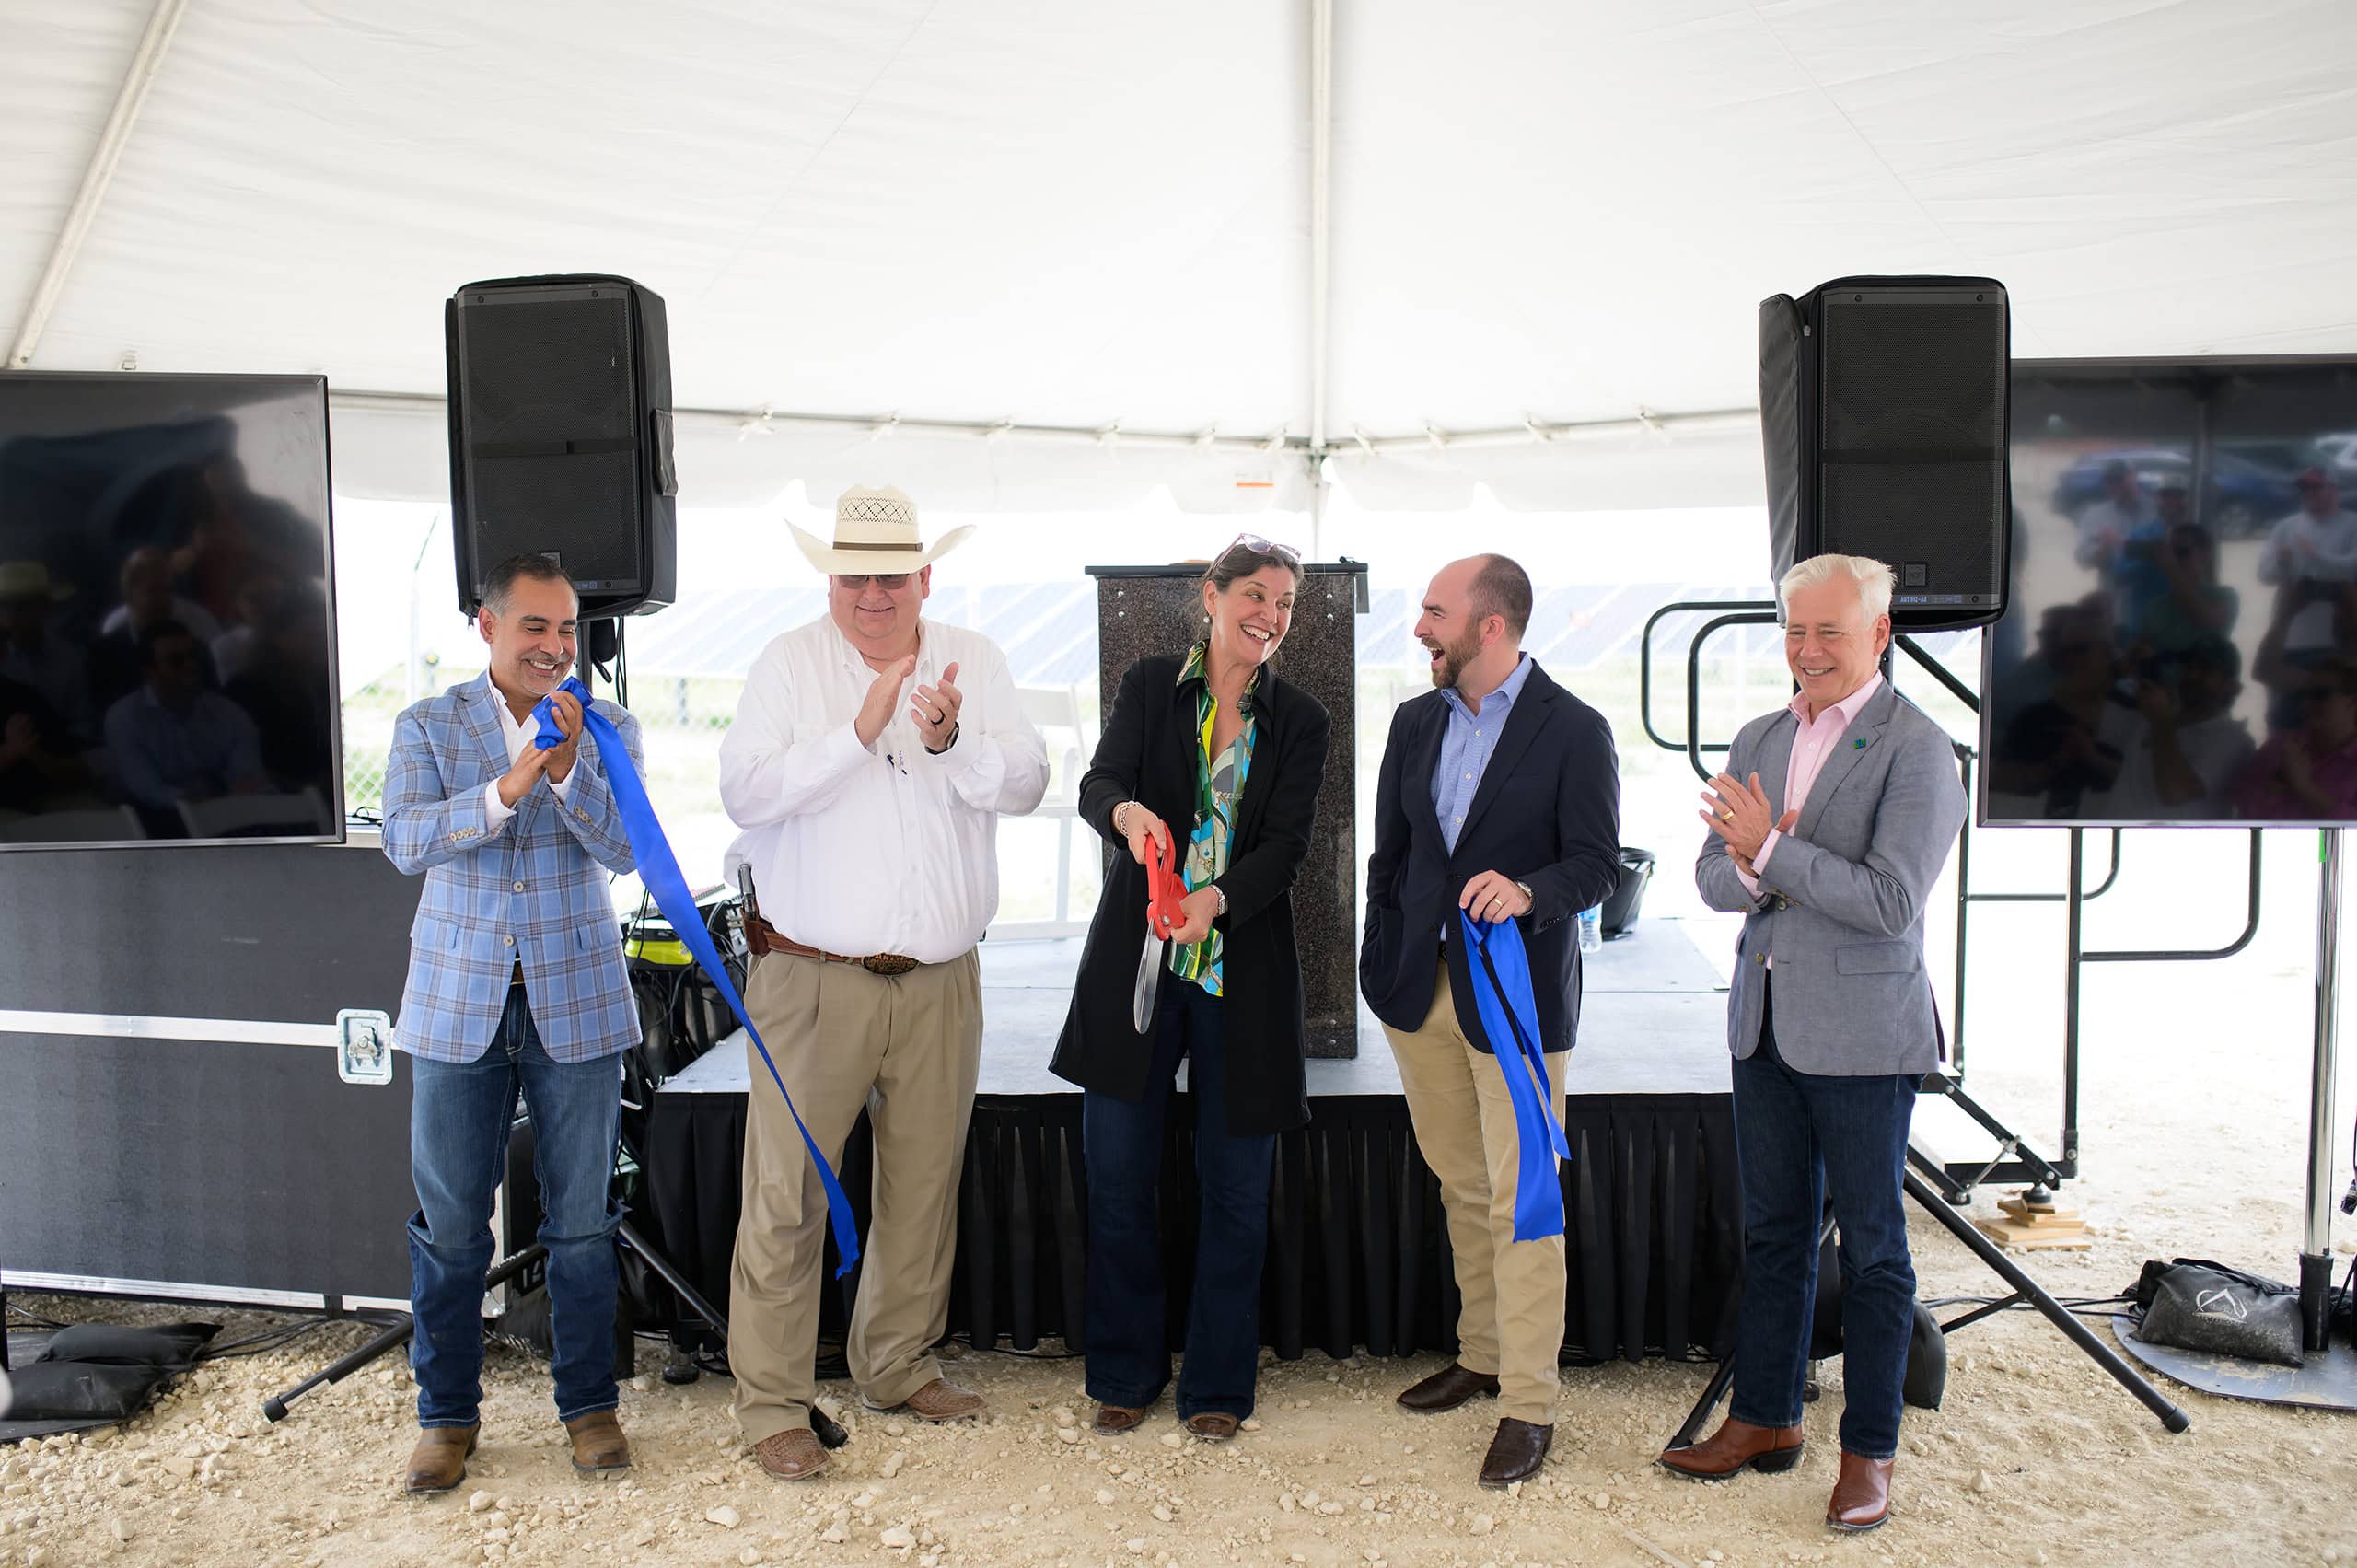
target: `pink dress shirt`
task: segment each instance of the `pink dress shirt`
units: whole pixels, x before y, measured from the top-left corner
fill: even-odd
[[[1784,791],[1781,798],[1786,811],[1803,807],[1824,764],[1861,709],[1881,686],[1884,679],[1877,671],[1852,694],[1810,719],[1805,696],[1796,693],[1790,705],[1798,726],[1790,755]],[[1758,898],[1761,890],[1756,876],[1762,874],[1782,835],[1772,824],[1748,870],[1737,860],[1737,875],[1748,893]]]

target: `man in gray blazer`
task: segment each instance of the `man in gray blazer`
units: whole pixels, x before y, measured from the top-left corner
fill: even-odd
[[[1845,1397],[1840,1471],[1827,1516],[1837,1529],[1870,1530],[1887,1516],[1915,1290],[1901,1195],[1909,1129],[1919,1077],[1933,1067],[1943,1043],[1922,952],[1923,910],[1968,809],[1947,735],[1884,680],[1877,667],[1890,638],[1891,568],[1868,558],[1827,554],[1796,563],[1781,582],[1788,663],[1799,690],[1789,707],[1747,724],[1704,797],[1709,831],[1697,864],[1697,885],[1710,908],[1747,914],[1731,989],[1729,1035],[1746,1238],[1746,1272],[1730,1418],[1705,1442],[1663,1454],[1666,1468],[1700,1479],[1792,1469],[1803,1454],[1802,1394],[1815,1294],[1819,1213],[1829,1194],[1840,1234]]]

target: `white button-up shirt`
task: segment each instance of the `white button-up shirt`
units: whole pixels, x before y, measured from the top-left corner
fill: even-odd
[[[527,745],[539,732],[539,725],[516,718],[505,696],[493,683],[493,697],[511,769],[521,761]],[[496,832],[517,811],[505,804],[500,797],[498,778],[489,781],[485,790],[486,833]],[[571,775],[562,782],[543,773],[543,778],[561,803],[568,797]],[[594,741],[584,738],[583,745],[594,745]]]
[[[1048,768],[1044,741],[1026,718],[1004,656],[989,639],[970,630],[923,620],[917,665],[874,747],[860,744],[853,722],[877,676],[830,619],[825,617],[773,639],[757,658],[719,755],[719,793],[729,817],[743,830],[726,857],[728,875],[749,864],[761,915],[782,937],[843,955],[899,954],[928,963],[945,962],[972,949],[996,912],[996,818],[1033,811],[1046,790]],[[925,751],[908,707],[918,685],[935,685],[953,662],[963,698],[957,742],[940,756]]]

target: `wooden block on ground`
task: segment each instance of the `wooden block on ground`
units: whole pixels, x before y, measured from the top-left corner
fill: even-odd
[[[2044,1225],[2079,1223],[2081,1212],[2075,1207],[2051,1205],[2041,1207],[2030,1205],[2017,1195],[1998,1199],[1997,1208],[2023,1223]]]
[[[1994,1218],[1976,1217],[1974,1223],[1984,1234],[2003,1246],[2028,1250],[2057,1249],[2086,1249],[2092,1246],[2092,1238],[2083,1225],[2075,1223],[2062,1226],[2028,1223],[2009,1217]]]

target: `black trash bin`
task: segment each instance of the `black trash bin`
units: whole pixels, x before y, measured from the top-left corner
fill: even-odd
[[[1607,939],[1625,933],[1636,923],[1643,893],[1655,869],[1655,854],[1644,849],[1621,846],[1619,886],[1602,905],[1599,919],[1602,934]]]

